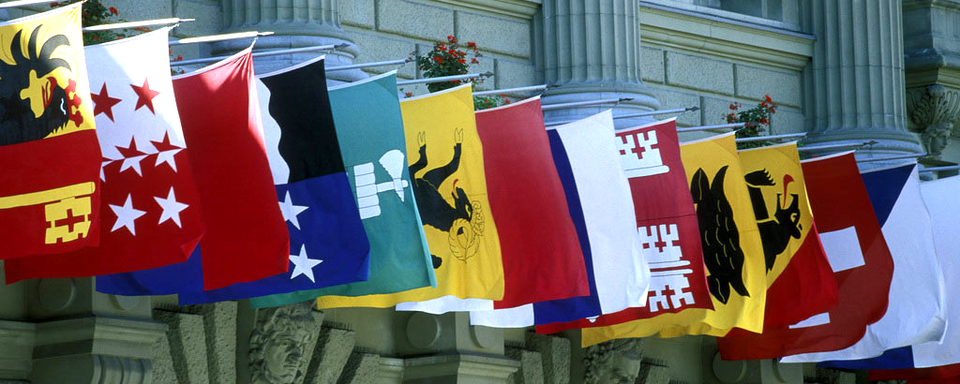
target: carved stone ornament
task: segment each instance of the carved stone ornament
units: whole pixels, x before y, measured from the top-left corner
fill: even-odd
[[[586,351],[584,359],[585,373],[584,384],[633,384],[637,381],[642,361],[642,339],[631,338],[613,340],[589,347]]]
[[[308,362],[304,361],[304,349],[311,335],[317,328],[311,313],[311,304],[307,302],[258,310],[256,324],[250,338],[249,364],[252,384],[289,384],[302,382]]]
[[[960,119],[960,93],[950,90],[937,83],[926,87],[916,88],[908,90],[906,94],[906,104],[909,118],[920,134],[924,145],[930,158],[939,159],[944,149],[948,145],[954,122]]]

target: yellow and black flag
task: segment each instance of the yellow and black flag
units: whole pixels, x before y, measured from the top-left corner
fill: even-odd
[[[81,3],[6,22],[0,24],[0,231],[3,241],[0,260],[28,255],[65,252],[98,242],[99,187],[101,156],[96,135],[83,52],[81,29]]]
[[[586,328],[582,330],[582,345],[587,346],[618,338],[644,337],[656,334],[662,337],[673,337],[691,334],[722,336],[735,327],[758,333],[762,330],[764,322],[764,309],[767,284],[763,249],[757,224],[737,154],[734,133],[730,133],[681,144],[681,156],[698,217],[705,269],[714,310],[691,308],[678,313],[667,313],[655,317],[604,327]]]

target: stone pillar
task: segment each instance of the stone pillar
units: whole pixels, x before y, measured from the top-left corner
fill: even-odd
[[[255,51],[306,47],[311,46],[346,43],[350,46],[326,53],[326,67],[350,65],[359,53],[359,49],[340,26],[340,0],[220,0],[222,8],[224,32],[232,32],[256,30],[261,32],[270,31],[276,34],[259,38],[255,46]],[[319,51],[286,55],[256,58],[256,69],[258,73],[265,73],[305,61],[322,54]],[[333,83],[348,82],[368,77],[362,70],[328,72],[328,79]],[[214,43],[213,48],[214,54],[229,54],[245,47],[249,42],[248,40]]]
[[[812,63],[805,71],[805,108],[810,134],[805,142],[809,144],[829,143],[833,144],[854,143],[875,140],[880,143],[857,152],[857,159],[917,153],[923,152],[918,137],[907,130],[906,121],[903,46],[903,29],[901,17],[901,0],[812,0],[803,4],[808,31],[816,36]],[[888,165],[883,162],[860,163],[863,169]]]
[[[534,19],[535,25],[537,64],[545,83],[561,86],[547,91],[543,99],[544,105],[610,98],[633,98],[615,107],[623,113],[645,111],[659,109],[660,104],[641,80],[640,63],[641,55],[638,1],[633,0],[543,0],[541,13],[543,17]],[[612,107],[605,105],[545,112],[547,122],[582,118]],[[630,127],[653,119],[617,120],[617,127]]]

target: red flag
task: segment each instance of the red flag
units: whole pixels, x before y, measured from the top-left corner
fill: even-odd
[[[504,268],[505,292],[503,300],[494,302],[495,308],[510,308],[535,302],[589,295],[589,286],[583,256],[574,224],[568,210],[563,188],[555,166],[543,121],[540,99],[536,97],[509,106],[476,112],[477,129],[482,143],[488,195],[493,215],[498,231]]]
[[[6,263],[7,283],[27,278],[70,277],[110,274],[152,268],[185,261],[202,236],[203,228],[198,200],[174,98],[167,52],[168,28],[114,43],[87,47],[85,54],[90,68],[89,78],[100,92],[92,95],[98,136],[103,154],[101,200],[101,239],[99,247],[86,247],[71,253],[16,259]]]
[[[80,3],[39,14],[0,23],[0,56],[5,57],[0,63],[0,103],[0,180],[0,259],[10,259],[24,256],[66,252],[99,243],[99,175],[100,153],[97,141],[84,60],[80,27]]]
[[[206,229],[201,246],[205,290],[218,289],[231,284],[261,279],[287,271],[289,254],[289,234],[280,210],[264,144],[259,105],[255,87],[251,51],[247,50],[203,70],[174,78],[173,84],[186,142],[190,149],[188,155],[200,197],[201,213]]]
[[[866,326],[879,320],[886,311],[888,293],[893,270],[893,262],[852,153],[804,161],[802,166],[813,215],[816,219],[822,242],[837,281],[839,297],[838,304],[828,312],[816,315],[794,325],[765,327],[762,334],[745,333],[722,339],[718,346],[724,359],[755,359],[772,358],[803,353],[831,351],[842,349],[854,344],[865,334]]]
[[[698,221],[680,155],[675,119],[669,119],[660,122],[617,132],[615,141],[620,149],[621,162],[629,181],[637,220],[638,233],[642,241],[642,251],[651,268],[651,280],[647,305],[601,316],[595,320],[582,319],[573,322],[538,325],[536,329],[538,333],[553,333],[568,329],[614,325],[634,320],[650,318],[665,313],[675,313],[692,308],[712,309],[713,305],[706,282]]]

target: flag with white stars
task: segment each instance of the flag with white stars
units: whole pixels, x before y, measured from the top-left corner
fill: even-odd
[[[175,78],[172,83],[183,126],[183,139],[172,136],[142,141],[138,136],[122,138],[117,152],[116,167],[121,175],[135,175],[156,168],[181,173],[192,168],[200,200],[193,204],[185,200],[187,191],[174,186],[159,188],[150,198],[150,204],[159,208],[157,216],[145,221],[151,212],[139,206],[134,192],[132,205],[121,199],[115,208],[124,219],[112,227],[118,232],[140,232],[147,221],[161,226],[186,226],[184,213],[199,210],[204,229],[203,240],[186,262],[145,270],[97,277],[97,290],[106,293],[130,295],[158,295],[218,289],[235,284],[245,283],[287,273],[293,257],[299,264],[298,274],[309,276],[303,269],[312,264],[307,252],[292,251],[286,221],[292,213],[303,224],[305,214],[297,195],[287,195],[286,207],[273,183],[262,134],[259,104],[248,102],[258,100],[250,48],[210,66]],[[113,107],[113,116],[119,119],[118,111],[148,114],[160,113],[165,90],[155,77],[139,78],[126,86],[133,94],[127,109],[117,109],[123,102]],[[180,160],[185,151],[179,144],[184,140],[190,144],[189,159]],[[121,98],[108,85],[110,97]],[[108,183],[111,177],[110,172],[104,172]],[[164,34],[163,52],[168,48]],[[148,212],[140,218],[138,210]],[[169,58],[155,59],[166,63]]]
[[[320,288],[368,280],[370,246],[344,167],[327,92],[324,62],[321,57],[292,67],[258,76],[256,83],[262,117],[267,155],[276,189],[278,207],[286,223],[290,241],[288,271],[276,275],[215,290],[187,292],[181,291],[178,296],[180,304],[191,304],[238,299]],[[207,255],[201,249],[201,258]]]
[[[89,247],[70,253],[34,258],[7,264],[8,282],[26,278],[69,277],[97,275],[148,269],[185,261],[202,236],[204,229],[200,215],[198,194],[190,166],[180,119],[174,95],[168,60],[167,40],[170,27],[119,41],[86,47],[85,51],[89,72],[92,106],[102,157],[100,174],[101,192],[100,223],[101,239],[98,247]]]
[[[315,289],[251,298],[250,303],[253,308],[283,305],[308,300],[325,295],[339,295],[356,296],[399,292],[434,285],[435,278],[432,260],[426,241],[407,163],[408,157],[394,71],[360,81],[329,88],[329,96],[340,150],[349,180],[370,245],[369,275],[367,280]],[[295,212],[289,198],[281,197],[281,208]]]

